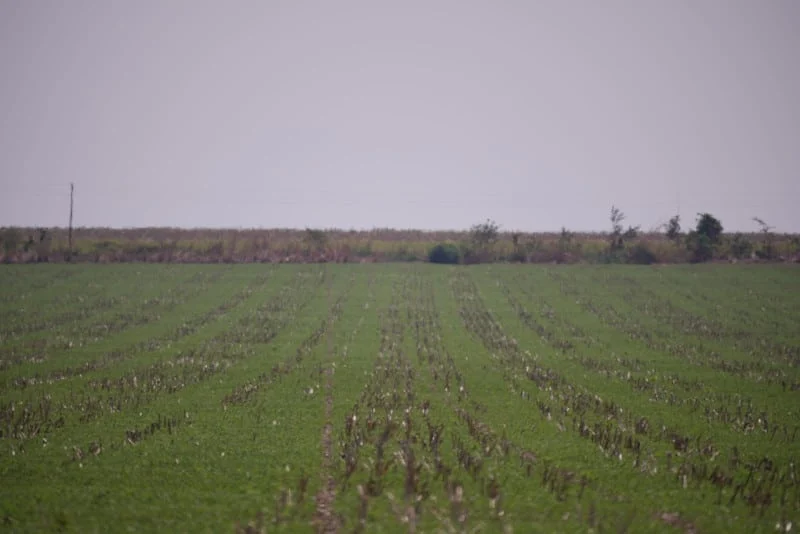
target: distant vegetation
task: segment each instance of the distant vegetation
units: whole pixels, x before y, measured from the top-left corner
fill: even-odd
[[[460,264],[461,252],[457,245],[450,243],[443,244],[438,244],[432,247],[427,260],[432,263],[447,264]]]
[[[623,226],[626,216],[620,208],[612,206],[610,214],[610,232],[577,233],[564,228],[558,233],[530,233],[502,230],[499,224],[489,218],[465,231],[434,231],[383,229],[364,231],[329,229],[197,229],[151,228],[130,229],[80,228],[74,230],[74,261],[105,263],[132,262],[167,263],[345,263],[427,261],[435,263],[621,263],[638,264],[722,261],[800,261],[800,235],[778,234],[762,219],[753,217],[758,232],[725,234],[722,222],[710,213],[698,213],[694,228],[686,233],[682,232],[680,216],[675,215],[659,232],[641,232],[639,226]],[[59,228],[0,228],[0,261],[7,263],[63,262],[68,258],[67,230]]]

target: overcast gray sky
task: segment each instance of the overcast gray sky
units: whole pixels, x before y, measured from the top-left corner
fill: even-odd
[[[508,230],[606,230],[612,202],[622,208],[630,222],[649,230],[679,210],[686,226],[700,210],[718,215],[727,229],[755,230],[751,217],[760,216],[781,231],[800,231],[800,0],[752,0],[354,1],[0,0],[0,225],[67,225],[69,181],[76,183],[76,226],[337,227],[463,228],[491,217]]]

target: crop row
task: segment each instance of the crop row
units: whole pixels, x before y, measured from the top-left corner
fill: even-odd
[[[7,401],[0,408],[0,436],[18,439],[31,439],[61,426],[75,415],[81,423],[126,409],[136,409],[163,394],[172,394],[190,385],[197,384],[255,354],[255,348],[248,343],[229,343],[229,330],[225,329],[202,345],[178,352],[165,359],[133,369],[121,375],[89,378],[82,389],[72,390],[56,399],[50,391],[39,391],[24,401]],[[298,276],[293,284],[285,288],[277,295],[241,318],[233,327],[253,324],[255,318],[260,322],[258,332],[251,337],[259,339],[271,339],[298,314],[316,288],[306,285],[304,277]]]
[[[670,406],[684,406],[694,415],[702,414],[708,423],[721,423],[734,431],[746,433],[757,431],[769,433],[772,439],[778,438],[793,443],[799,428],[794,422],[771,424],[766,407],[758,407],[752,400],[737,393],[722,392],[707,388],[702,381],[673,372],[659,372],[642,359],[634,357],[616,356],[611,359],[589,355],[600,350],[612,351],[613,348],[593,337],[589,343],[580,343],[586,338],[575,333],[578,328],[563,320],[556,327],[555,312],[550,309],[537,317],[529,311],[508,285],[500,283],[507,300],[523,324],[537,333],[546,344],[585,369],[625,384],[634,391],[646,394],[649,401],[663,403]],[[618,341],[615,350],[619,352],[622,347]],[[567,323],[568,328],[563,328],[562,323]]]
[[[51,385],[57,382],[105,369],[123,361],[135,358],[144,352],[155,352],[163,349],[180,340],[195,334],[207,325],[218,320],[240,305],[269,281],[269,275],[257,278],[248,286],[207,312],[189,318],[173,329],[162,334],[136,341],[126,348],[117,348],[103,353],[99,357],[83,362],[79,365],[59,367],[46,372],[36,372],[31,375],[14,377],[11,382],[11,386],[24,389],[36,385]]]
[[[738,497],[761,513],[775,503],[781,508],[796,506],[800,501],[794,461],[790,457],[779,464],[768,457],[743,459],[735,447],[728,451],[728,465],[723,467],[715,460],[722,452],[710,439],[693,436],[673,423],[669,424],[652,421],[650,416],[640,413],[641,407],[632,409],[572,383],[563,375],[536,362],[535,358],[523,351],[516,340],[508,335],[486,309],[475,286],[463,273],[453,278],[452,287],[461,308],[461,314],[467,328],[477,336],[505,369],[510,388],[535,404],[544,420],[553,422],[563,432],[568,432],[593,442],[609,457],[633,456],[633,466],[638,472],[654,474],[664,470],[675,475],[675,479],[682,487],[710,485],[719,490],[719,498],[726,490],[732,504]],[[522,379],[527,379],[539,391],[529,392]],[[667,444],[665,456],[656,453],[665,450]]]

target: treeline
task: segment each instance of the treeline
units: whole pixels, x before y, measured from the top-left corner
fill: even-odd
[[[700,214],[692,230],[682,233],[679,218],[675,217],[659,232],[641,233],[638,227],[624,227],[625,214],[612,207],[610,232],[574,233],[565,228],[555,233],[504,232],[494,221],[488,220],[464,231],[433,231],[382,229],[366,231],[327,229],[252,229],[234,230],[155,228],[124,229],[78,228],[73,230],[73,242],[70,250],[66,228],[0,228],[0,261],[8,263],[61,262],[249,263],[372,262],[400,262],[423,261],[469,264],[495,262],[542,263],[683,263],[722,260],[751,261],[800,261],[800,235],[778,234],[762,221],[759,232],[726,234],[720,221],[709,214]]]
[[[462,239],[438,243],[429,250],[428,261],[435,263],[480,263],[497,261],[531,263],[615,263],[638,264],[671,263],[698,263],[716,260],[727,261],[787,261],[800,262],[800,236],[793,234],[775,234],[772,227],[759,218],[753,218],[760,232],[725,234],[721,221],[709,213],[698,214],[695,227],[686,233],[682,232],[679,216],[675,216],[662,228],[663,232],[642,233],[637,225],[624,228],[625,214],[613,205],[610,214],[611,230],[605,233],[576,234],[564,228],[558,235],[529,234],[513,232],[504,234],[493,220],[474,225]]]

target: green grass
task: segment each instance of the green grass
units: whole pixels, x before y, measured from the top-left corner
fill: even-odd
[[[772,532],[796,528],[800,509],[800,271],[790,266],[525,266],[321,265],[39,265],[2,267],[0,277],[0,530],[13,532],[232,531],[250,525],[261,531],[422,532]]]

